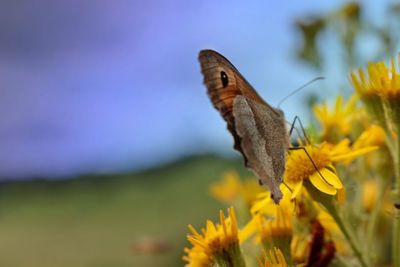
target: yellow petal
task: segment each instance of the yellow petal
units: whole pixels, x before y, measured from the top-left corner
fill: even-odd
[[[326,168],[325,168],[320,171],[322,175],[326,182],[330,184],[332,186],[337,189],[339,189],[343,188],[343,185],[341,181],[337,175],[333,172]]]
[[[349,147],[350,143],[350,140],[348,139],[344,139],[334,146],[333,147],[331,151],[331,155],[334,157],[333,155],[338,154],[342,154],[346,153],[350,151]]]
[[[331,195],[335,195],[337,192],[337,190],[332,186],[322,179],[322,178],[317,171],[314,174],[309,177],[311,183],[319,190],[324,193]]]
[[[281,266],[284,267],[284,266],[288,266],[287,264],[284,256],[280,249],[277,249],[275,246],[275,252],[278,259],[278,263],[280,267]]]
[[[251,208],[251,213],[254,214],[260,211],[261,210],[270,203],[271,203],[270,193],[268,191],[267,193],[264,197],[264,193],[261,193],[263,194],[262,198],[260,197],[260,199],[258,201],[254,202],[253,206]],[[259,197],[261,194],[259,194],[258,196]]]
[[[206,225],[206,229],[207,233],[211,234],[211,235],[216,233],[217,232],[216,228],[214,224],[211,220],[207,220]]]
[[[190,224],[188,226],[189,230],[193,233],[191,234],[197,237],[201,236],[195,228]]]
[[[336,161],[351,160],[358,156],[368,153],[375,150],[379,148],[378,146],[372,146],[370,147],[366,147],[361,149],[355,150],[349,153],[336,156],[331,157],[332,161]]]
[[[257,225],[259,221],[258,217],[261,215],[256,214],[258,215],[253,216],[253,217],[239,232],[239,241],[241,244],[249,238],[257,229]]]
[[[303,182],[302,180],[298,182],[293,189],[292,195],[291,199],[297,198],[296,197],[300,192],[302,188]]]
[[[237,220],[235,212],[233,208],[234,207],[229,207],[231,208],[228,208],[229,217],[231,220],[231,225],[232,235],[236,236],[238,235]]]

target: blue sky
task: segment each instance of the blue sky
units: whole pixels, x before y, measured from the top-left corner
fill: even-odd
[[[206,48],[216,49],[230,59],[270,104],[275,105],[287,94],[318,75],[327,76],[326,80],[305,90],[322,90],[336,73],[318,73],[294,60],[294,53],[300,37],[294,27],[294,20],[308,14],[322,14],[346,1],[293,1],[282,4],[278,1],[186,1],[182,0],[120,1],[103,0],[79,1],[0,1],[0,148],[0,177],[17,179],[32,177],[59,177],[91,172],[110,172],[140,169],[175,160],[186,155],[209,152],[232,153],[232,141],[223,121],[212,107],[206,95],[197,60],[198,50]],[[295,95],[282,106],[288,119],[305,113],[300,102],[301,95]],[[373,1],[368,1],[370,6],[374,7]],[[369,9],[379,13],[379,9]]]

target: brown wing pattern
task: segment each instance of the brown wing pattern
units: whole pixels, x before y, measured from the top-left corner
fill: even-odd
[[[237,133],[236,134],[235,124],[232,112],[233,108],[233,102],[236,96],[243,95],[259,103],[269,106],[257,93],[254,89],[245,79],[235,67],[223,56],[217,52],[212,50],[202,50],[199,54],[199,59],[202,73],[204,77],[204,83],[207,88],[208,94],[214,106],[220,113],[227,123],[228,130],[230,131],[234,138],[234,148],[240,152],[241,152],[245,159],[246,167],[247,165],[247,157],[243,152],[240,144],[241,140]],[[222,76],[224,72],[226,74],[227,82],[225,85],[223,82]]]
[[[243,77],[233,65],[222,55],[212,50],[202,50],[199,54],[199,59],[204,77],[204,83],[208,90],[208,94],[214,105],[221,113],[221,114],[226,120],[225,116],[231,114],[234,96],[243,95],[260,103],[266,104],[253,88]],[[228,83],[224,86],[221,79],[221,72],[225,73],[228,80]]]

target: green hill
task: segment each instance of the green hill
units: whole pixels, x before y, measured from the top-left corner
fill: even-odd
[[[186,243],[187,224],[191,223],[198,227],[202,226],[207,218],[217,218],[219,209],[223,207],[208,195],[208,187],[211,182],[219,179],[225,170],[234,169],[244,172],[241,161],[223,159],[211,156],[202,156],[184,160],[174,164],[135,174],[87,176],[76,179],[59,181],[36,181],[4,183],[0,185],[0,266],[13,267],[67,267],[160,266],[182,266],[182,250]]]

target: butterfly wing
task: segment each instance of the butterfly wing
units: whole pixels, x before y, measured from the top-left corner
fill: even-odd
[[[285,168],[285,161],[288,144],[287,133],[283,113],[278,116],[268,107],[244,96],[238,96],[234,99],[233,110],[233,116],[235,121],[236,131],[240,138],[243,151],[248,160],[248,166],[258,177],[262,183],[267,185],[271,192],[271,196],[274,200],[278,204],[282,196],[280,189]]]
[[[284,158],[287,148],[287,143],[280,142],[283,138],[287,139],[287,135],[284,122],[283,113],[278,110],[273,108],[266,103],[233,65],[224,57],[217,52],[210,50],[202,50],[199,55],[199,59],[204,79],[204,83],[207,88],[209,96],[214,106],[220,113],[226,122],[228,129],[234,137],[234,148],[242,154],[245,160],[245,165],[253,170],[263,183],[267,184],[271,190],[275,200],[279,202],[281,194],[279,189],[284,169]],[[279,140],[275,139],[270,139],[280,134],[274,134],[270,131],[275,130],[275,121],[280,121],[279,126],[284,132],[282,136]],[[261,116],[252,124],[246,121],[253,116]],[[270,153],[275,153],[278,148],[277,157]],[[260,144],[264,149],[256,149]],[[280,154],[283,149],[283,158]],[[265,163],[264,160],[269,160],[269,163]],[[242,95],[245,98],[237,98]],[[263,126],[257,129],[259,125]],[[240,129],[238,132],[238,124]]]
[[[202,50],[199,54],[199,59],[201,66],[201,70],[204,77],[204,84],[206,85],[208,94],[215,108],[219,111],[221,115],[227,123],[228,130],[230,131],[234,138],[234,148],[240,152],[241,152],[245,160],[247,167],[247,156],[244,154],[240,145],[240,137],[236,134],[235,124],[232,112],[234,98],[239,95],[243,95],[258,102],[266,104],[253,88],[244,78],[234,66],[223,56],[217,52],[212,50]]]

